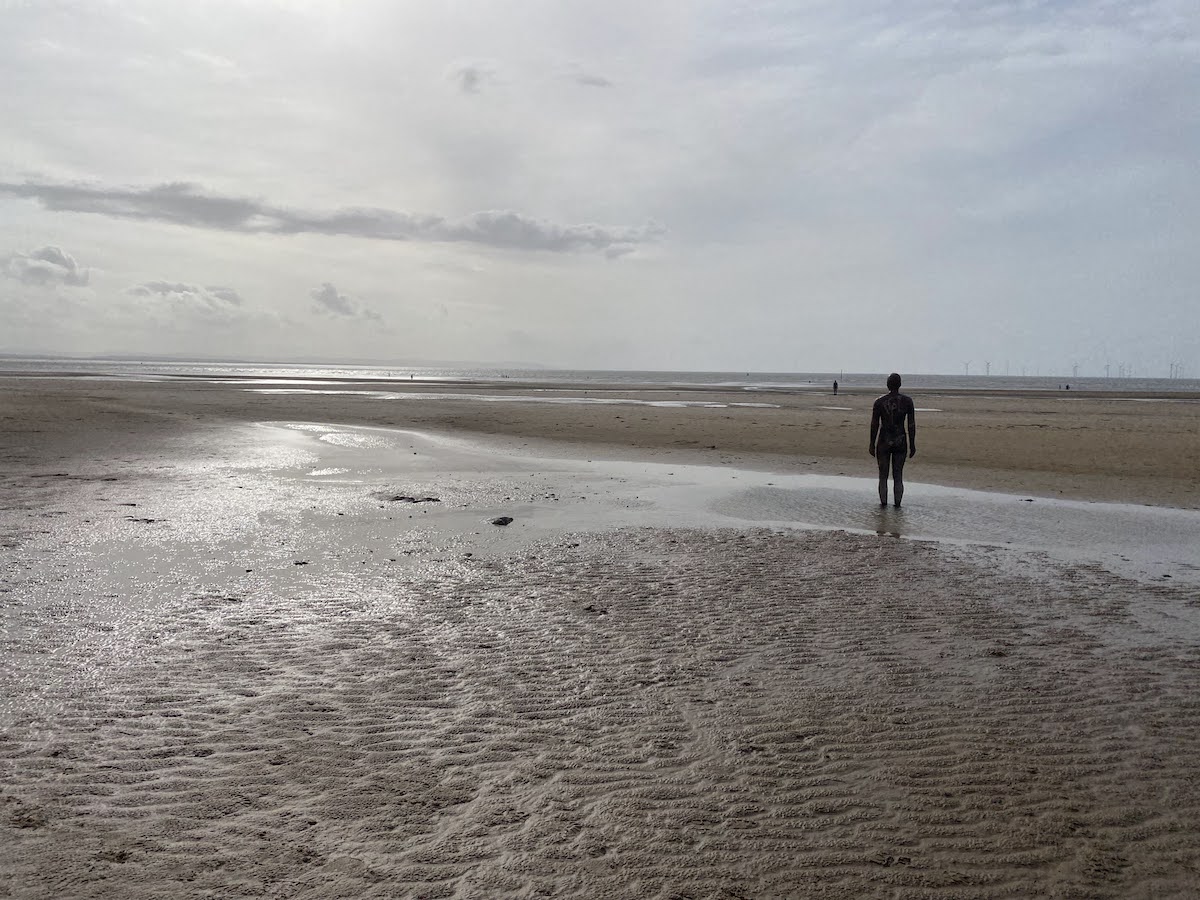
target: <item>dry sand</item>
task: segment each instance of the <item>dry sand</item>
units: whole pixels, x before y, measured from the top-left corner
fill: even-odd
[[[896,540],[886,536],[697,527],[702,519],[653,528],[609,528],[645,498],[601,488],[528,459],[431,450],[425,442],[353,470],[348,453],[314,454],[303,430],[291,444],[242,423],[332,421],[505,435],[502,447],[548,450],[552,439],[575,439],[579,450],[794,471],[865,465],[865,398],[709,395],[711,402],[781,402],[781,410],[727,406],[708,409],[246,394],[231,386],[25,380],[7,382],[0,406],[0,603],[0,896],[21,897],[1189,897],[1200,891],[1200,604],[1194,584],[1141,582],[1016,551]],[[943,412],[922,417],[922,480],[938,465],[966,485],[1039,483],[1086,497],[1196,506],[1194,475],[1181,465],[1197,426],[1196,405],[1046,398],[1006,413],[1012,398],[917,398]],[[1045,443],[1065,452],[1102,421],[1111,440],[1155,449],[1137,475],[1115,484],[1111,454],[1070,453],[1070,470],[997,464],[967,436],[974,424],[1002,443],[1041,416]],[[565,505],[595,511],[596,529],[562,531],[552,516]],[[494,528],[486,518],[517,504],[541,529]]]

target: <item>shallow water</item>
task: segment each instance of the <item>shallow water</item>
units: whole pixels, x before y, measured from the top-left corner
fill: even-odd
[[[779,409],[779,404],[757,402],[725,402],[692,400],[645,400],[621,397],[587,396],[568,396],[533,393],[522,395],[384,391],[378,390],[283,388],[251,389],[252,393],[277,394],[326,394],[353,395],[393,401],[450,400],[505,403],[510,402],[593,405],[633,405],[664,408],[723,408],[734,407]],[[596,393],[614,393],[611,391],[599,391]]]
[[[908,481],[903,509],[878,506],[875,479],[816,475],[782,475],[722,467],[595,460],[569,460],[507,455],[468,441],[382,429],[333,426],[264,426],[263,438],[294,444],[297,435],[320,458],[320,468],[345,470],[331,476],[295,475],[342,482],[441,470],[478,476],[540,476],[542,495],[556,498],[496,506],[497,514],[517,508],[519,527],[540,535],[552,530],[587,530],[625,526],[690,527],[760,526],[841,530],[968,545],[992,545],[1043,553],[1066,561],[1095,563],[1114,573],[1145,580],[1167,579],[1200,584],[1200,512],[1124,504],[1081,502],[951,488]],[[478,525],[475,511],[459,520],[448,510],[434,510],[434,520],[449,528]]]
[[[245,363],[213,361],[11,357],[0,360],[0,370],[10,374],[45,375],[71,373],[140,380],[147,375],[166,378],[255,379],[314,379],[410,381],[430,383],[474,382],[499,383],[508,380],[530,383],[657,385],[686,389],[724,387],[741,390],[828,391],[836,379],[843,389],[868,387],[883,392],[886,373],[816,372],[741,372],[633,370],[571,370],[464,365],[426,365],[398,366],[283,363]],[[923,374],[904,374],[906,390],[971,390],[1060,391],[1068,395],[1067,384],[1077,391],[1200,392],[1200,379],[1134,376],[1094,377],[1039,372],[1035,375]]]

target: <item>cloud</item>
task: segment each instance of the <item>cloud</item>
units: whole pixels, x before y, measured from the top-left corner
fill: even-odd
[[[349,236],[377,240],[427,242],[466,242],[504,249],[561,252],[589,251],[624,254],[661,236],[665,229],[654,222],[644,226],[562,225],[507,210],[481,211],[459,219],[366,207],[349,207],[326,212],[291,209],[244,197],[228,197],[202,191],[196,184],[176,182],[141,189],[31,182],[22,183],[0,182],[0,193],[35,200],[48,210],[85,213],[250,234],[291,234],[306,233]]]
[[[491,67],[480,63],[460,63],[452,68],[448,74],[448,78],[458,85],[460,91],[464,93],[477,94],[488,84],[494,81],[495,73]]]
[[[31,251],[27,254],[18,252],[9,256],[0,272],[27,284],[42,285],[61,284],[75,286],[82,286],[88,284],[89,272],[84,269],[80,269],[75,259],[59,247],[48,245]]]
[[[243,301],[239,294],[235,290],[231,288],[219,286],[211,286],[205,289],[210,295],[218,299],[234,305],[241,305]]]
[[[319,288],[314,289],[310,292],[316,311],[338,318],[359,318],[382,322],[382,317],[376,312],[372,310],[350,296],[340,293],[332,283],[326,282]]]
[[[184,57],[208,69],[221,72],[227,72],[238,69],[236,64],[224,57],[194,49],[182,51]]]
[[[230,320],[242,316],[243,299],[233,288],[222,286],[200,286],[187,283],[158,280],[147,282],[128,288],[126,293],[134,296],[159,299],[167,306],[176,310],[197,313],[207,318]]]
[[[613,82],[601,75],[589,73],[578,73],[571,76],[574,81],[578,84],[584,86],[604,88],[610,88],[614,86]]]

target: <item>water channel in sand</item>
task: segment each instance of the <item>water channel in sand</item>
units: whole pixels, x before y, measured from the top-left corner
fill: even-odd
[[[451,473],[476,479],[539,477],[542,493],[527,500],[513,497],[494,507],[495,515],[514,515],[514,527],[533,539],[554,531],[582,531],[624,526],[687,527],[776,527],[838,530],[1039,552],[1064,561],[1092,563],[1126,577],[1200,584],[1200,512],[1167,508],[1035,498],[908,482],[904,509],[878,507],[874,478],[770,473],[720,467],[624,461],[552,459],[502,454],[485,446],[460,439],[378,428],[292,424],[258,426],[267,440],[310,450],[315,465],[290,470],[293,476],[342,483]],[[422,521],[445,529],[479,531],[480,509],[424,508]]]

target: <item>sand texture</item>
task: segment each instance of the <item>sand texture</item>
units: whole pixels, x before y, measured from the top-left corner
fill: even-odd
[[[267,602],[236,592],[193,596],[133,639],[149,646],[93,693],[63,698],[53,718],[17,721],[3,741],[6,890],[19,897],[607,896],[624,897],[948,896],[1184,897],[1200,888],[1197,649],[1164,631],[1138,626],[1131,603],[1169,618],[1188,602],[1168,591],[1150,595],[1071,571],[1056,585],[964,567],[928,548],[883,538],[635,531],[537,549],[523,558],[454,566],[433,579],[367,578],[331,591]]]
[[[620,527],[646,497],[603,491],[524,459],[464,471],[468,455],[430,453],[426,445],[351,469],[352,447],[312,455],[302,426],[296,444],[234,423],[232,401],[205,417],[195,387],[169,407],[105,384],[98,393],[74,389],[39,419],[29,397],[0,405],[7,418],[0,516],[0,895],[18,898],[649,897],[1193,897],[1200,889],[1200,596],[1192,583],[1123,579],[1102,567],[1001,548],[917,542],[872,534],[704,527],[700,516],[665,527]],[[577,509],[597,508],[595,530],[562,529],[553,516],[573,491]],[[487,520],[520,500],[516,522],[503,529]],[[321,397],[296,422],[321,421]]]

